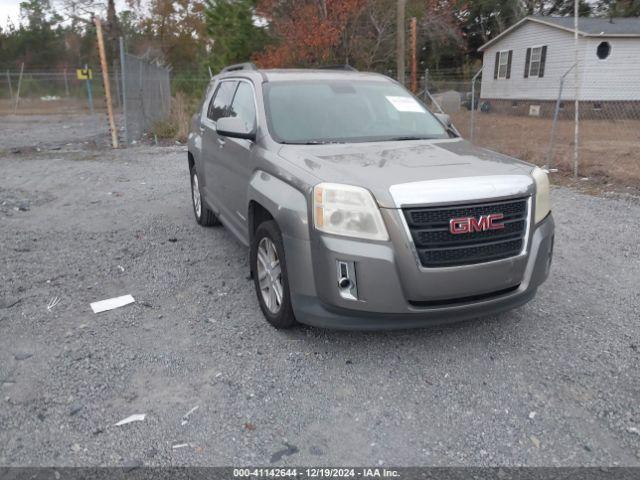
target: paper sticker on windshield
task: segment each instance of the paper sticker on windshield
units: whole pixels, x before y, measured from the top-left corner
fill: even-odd
[[[411,97],[399,96],[388,96],[384,97],[400,112],[414,112],[425,113],[424,109],[415,99]]]

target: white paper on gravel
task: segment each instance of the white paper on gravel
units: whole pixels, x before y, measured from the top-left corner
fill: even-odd
[[[126,295],[117,297],[95,302],[91,303],[90,305],[94,313],[98,313],[110,310],[130,304],[135,302],[134,298],[130,295]]]
[[[125,425],[129,423],[143,421],[145,420],[146,414],[134,414],[116,423],[115,426],[120,426]]]
[[[411,97],[397,96],[386,96],[385,98],[390,102],[397,111],[404,112],[414,112],[425,113],[424,109],[415,99]]]

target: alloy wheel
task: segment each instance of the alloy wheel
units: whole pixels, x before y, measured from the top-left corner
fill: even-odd
[[[260,289],[263,301],[267,309],[273,314],[277,314],[282,306],[283,296],[283,287],[281,266],[276,247],[273,241],[267,237],[263,237],[258,244],[257,253],[257,272]]]
[[[202,210],[201,197],[199,189],[199,184],[197,174],[194,172],[192,176],[192,192],[194,208],[198,219],[201,217]]]

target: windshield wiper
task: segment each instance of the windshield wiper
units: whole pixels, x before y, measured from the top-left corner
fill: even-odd
[[[435,138],[437,137],[425,136],[415,136],[408,135],[404,136],[391,137],[384,139],[387,141],[401,141],[420,140],[430,140]]]
[[[280,142],[284,144],[299,145],[317,145],[336,144],[342,144],[347,142],[341,141],[331,141],[313,140],[309,140],[311,141],[299,142]]]

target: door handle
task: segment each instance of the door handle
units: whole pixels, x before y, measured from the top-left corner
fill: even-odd
[[[220,148],[221,148],[225,145],[226,141],[224,139],[218,138],[217,137],[217,141],[218,143]]]

